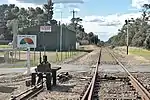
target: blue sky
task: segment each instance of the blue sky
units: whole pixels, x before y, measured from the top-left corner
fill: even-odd
[[[94,3],[93,0],[85,0],[84,4],[76,4],[80,10],[80,12],[78,12],[78,15],[83,17],[86,16],[90,16],[94,15],[101,16],[106,16],[111,14],[120,13],[129,13],[134,11],[129,10],[131,7],[132,0],[113,0],[111,3],[111,0],[94,0]],[[68,15],[67,11],[65,12],[67,15],[64,17],[68,16]]]
[[[130,2],[132,0],[112,0],[114,1],[110,0],[94,0],[96,2],[93,2],[93,0],[89,0],[91,1],[89,2],[85,2],[85,3],[81,8],[83,12],[83,14],[88,15],[102,15],[102,16],[110,14],[117,13],[127,12],[128,6],[129,8]]]
[[[140,17],[141,13],[138,11],[140,10],[142,5],[146,3],[150,3],[150,0],[84,0],[84,3],[81,4],[79,3],[60,4],[60,3],[55,4],[55,11],[54,18],[58,20],[60,20],[60,12],[57,11],[61,9],[62,9],[63,15],[63,23],[68,23],[70,22],[71,14],[71,10],[75,9],[79,12],[76,13],[76,16],[79,16],[84,19],[82,23],[85,28],[85,31],[88,32],[92,31],[98,35],[100,39],[105,41],[112,36],[116,34],[117,34],[119,28],[124,24],[124,20],[131,17],[135,18]],[[6,3],[11,4],[9,3],[14,3],[18,6],[23,7],[33,6],[31,7],[41,6],[44,2],[45,4],[47,0],[0,0],[1,5],[2,4]],[[54,2],[59,2],[63,3],[64,1],[69,2],[80,2],[83,0],[54,0]]]

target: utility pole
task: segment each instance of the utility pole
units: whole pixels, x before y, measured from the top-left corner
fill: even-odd
[[[76,13],[78,12],[74,10],[70,12],[72,13],[72,19],[73,25],[76,31],[76,26],[75,19],[75,13]],[[78,32],[76,32],[76,33],[77,33]]]
[[[51,25],[51,21],[53,16],[53,5],[52,0],[47,0],[47,6],[48,4],[47,11],[47,23],[44,23],[44,26]],[[44,39],[45,35],[46,32],[43,32],[43,43],[44,51],[44,55],[46,55],[46,44]]]
[[[75,29],[75,33],[77,34],[76,24],[77,22],[75,24],[75,13],[76,13],[78,12],[74,10],[70,12],[72,12],[72,19],[73,25]],[[76,41],[77,41],[77,40],[76,39]]]
[[[19,20],[15,19],[13,21],[13,49],[15,49],[15,60],[16,62],[16,58],[17,48],[17,40],[18,28],[18,21]]]
[[[77,24],[77,21],[75,24],[75,13],[76,13],[78,12],[74,10],[70,12],[72,12],[72,20],[75,31],[75,32],[77,36],[77,26],[76,28]],[[77,39],[76,40],[77,42]]]
[[[73,15],[73,20],[75,17],[75,11],[73,9],[72,13]]]
[[[53,16],[53,4],[52,0],[48,0],[48,10],[47,8],[48,12],[48,18],[47,16],[48,20],[49,24],[50,24]]]
[[[75,13],[77,13],[77,11],[73,10],[72,12],[71,10],[73,22],[74,23],[75,19],[74,21],[75,17]]]
[[[63,41],[62,36],[63,35],[62,28],[62,10],[61,12],[61,16],[60,29],[60,47],[61,57],[61,61],[62,59],[62,39]]]
[[[18,28],[18,21],[19,20],[15,19],[13,21],[13,49],[16,49],[17,47],[17,40]]]

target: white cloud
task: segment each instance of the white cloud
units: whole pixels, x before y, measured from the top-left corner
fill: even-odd
[[[78,5],[85,2],[83,1],[85,0],[53,0],[53,3],[55,3],[54,8],[58,9],[63,8],[75,9],[80,10]],[[9,4],[15,4],[20,7],[26,7],[24,8],[30,7],[34,7],[34,8],[38,6],[42,7],[42,4],[47,3],[47,0],[43,0],[42,2],[39,0],[36,1],[38,2],[34,2],[37,0],[7,0]]]
[[[17,0],[7,0],[8,4],[14,4],[19,7],[25,7],[23,8],[34,7],[32,8],[38,7],[42,7],[42,5],[38,5],[33,3],[29,3],[21,2]]]
[[[135,18],[135,19],[141,16],[141,13],[130,13],[128,14],[116,14],[105,16],[86,16],[82,18],[83,20],[82,25],[84,26],[85,30],[87,33],[92,32],[96,33],[99,37],[101,39],[105,41],[109,39],[112,36],[117,34],[118,33],[118,29],[120,29],[124,23],[126,19]],[[62,22],[65,23],[69,24],[70,22],[70,18],[71,20],[72,16],[67,17],[69,18],[63,18]],[[62,19],[56,19],[59,21]]]
[[[118,33],[118,29],[120,29],[125,22],[126,19],[134,18],[135,19],[141,16],[141,13],[128,13],[126,14],[114,14],[106,16],[86,16],[82,18],[83,20],[82,25],[84,26],[85,30],[87,33],[92,32],[96,33],[99,37],[101,39],[105,41],[109,39],[112,36],[117,34]],[[70,19],[72,18],[71,16],[67,18],[63,18],[63,23],[68,23],[66,24],[70,23]],[[60,22],[60,19],[56,19],[59,20]]]
[[[79,12],[80,10],[79,6],[76,4],[65,4],[59,3],[61,4],[55,4],[54,6],[54,10],[66,10],[66,8],[69,12],[70,11],[74,10]]]
[[[129,18],[129,19],[131,18],[135,18],[135,19],[141,16],[141,13],[129,13],[127,14],[116,14],[105,16],[87,16],[82,19],[84,19],[83,23],[82,23],[85,28],[86,32],[93,32],[97,34],[98,36],[99,34],[99,38],[103,38],[103,40],[106,40],[112,36],[116,34],[117,34],[119,28],[120,29],[124,23],[125,20]]]
[[[66,18],[62,18],[62,23],[67,24],[71,23],[71,21],[70,21],[72,17],[73,16],[70,16]],[[61,18],[54,18],[58,21],[61,21]]]
[[[83,2],[83,0],[53,0],[54,4],[55,2],[54,6],[54,10],[58,11],[59,9],[59,11],[64,9],[68,9],[70,11],[75,10],[76,11],[80,11],[79,6],[79,4]],[[32,3],[31,0],[27,1],[23,0],[7,0],[8,4],[15,4],[17,6],[26,8],[31,7],[36,8],[37,7],[41,7],[42,9],[42,7],[43,3],[42,5],[39,1],[38,3],[33,1]],[[46,3],[45,1],[44,3]],[[40,3],[41,5],[39,5]]]
[[[132,0],[132,7],[134,7],[138,9],[140,9],[143,5],[144,4],[150,3],[150,0]]]
[[[117,34],[118,29],[121,28],[124,23],[124,20],[128,18],[135,18],[140,17],[141,13],[129,13],[125,14],[115,14],[104,16],[94,16],[96,15],[90,16],[86,16],[83,18],[81,19],[84,19],[82,23],[84,27],[86,32],[93,32],[99,35],[100,38],[104,38],[101,40],[106,40],[110,37],[116,34]],[[80,11],[79,6],[77,3],[81,3],[83,1],[88,1],[86,0],[53,0],[59,4],[57,4],[55,5],[55,9],[66,8],[72,9],[76,9]],[[19,0],[7,0],[9,4],[15,4],[20,7],[26,7],[24,8],[31,7],[31,6],[34,7],[40,6],[41,8],[41,5],[38,5],[33,3],[19,2]],[[131,8],[129,8],[133,10],[139,9],[146,3],[150,3],[150,0],[130,0],[132,1]],[[70,23],[71,16],[67,18],[63,18],[63,23]],[[56,19],[60,21],[62,19]],[[62,3],[67,3],[65,4],[60,4]],[[68,5],[67,2],[70,2]],[[76,1],[76,4],[73,3],[75,3]]]
[[[54,3],[84,3],[84,0],[53,0]]]

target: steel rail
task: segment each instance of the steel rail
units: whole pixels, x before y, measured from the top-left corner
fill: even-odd
[[[113,54],[107,49],[112,56],[116,61],[125,71],[126,72],[128,72],[126,73],[130,76],[128,76],[131,81],[132,84],[137,91],[141,93],[140,94],[142,95],[142,100],[150,100],[150,94],[144,86],[133,76],[121,62],[116,58],[114,54]]]
[[[97,64],[96,63],[96,68],[94,74],[90,83],[82,98],[80,99],[83,100],[92,100],[92,96],[94,91],[94,88],[96,80],[98,69],[99,63],[100,65],[101,55],[102,49],[101,47],[100,52]]]
[[[44,90],[43,86],[41,86],[37,88],[32,91],[28,94],[19,99],[20,100],[30,100],[37,95]]]
[[[11,100],[18,100],[17,98],[19,98],[19,100],[23,100],[28,100],[29,97],[29,99],[34,97],[36,95],[44,90],[43,84],[45,81],[42,82],[42,83],[38,84],[35,86],[19,94],[15,96],[13,96],[12,95]],[[25,96],[25,94],[26,94],[26,95]]]
[[[150,100],[150,94],[144,87],[140,82],[139,84],[139,82],[127,69],[115,56],[116,55],[112,54],[107,48],[107,50],[116,61],[125,71],[128,75],[129,80],[130,78],[131,83],[134,87],[142,96],[142,100]],[[94,87],[96,80],[97,73],[98,71],[98,67],[100,63],[101,53],[102,48],[101,47],[99,59],[97,64],[96,67],[93,77],[88,87],[81,100],[92,100],[92,96],[94,91]]]

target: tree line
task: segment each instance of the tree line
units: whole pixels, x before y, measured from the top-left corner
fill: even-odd
[[[128,23],[128,28],[129,40],[129,45],[132,46],[139,47],[143,47],[147,49],[150,49],[150,25],[149,23],[150,19],[149,21],[150,15],[150,4],[145,4],[141,7],[143,8],[142,11],[142,16],[140,18],[134,19],[132,23]],[[125,24],[124,24],[121,29],[117,30],[119,31],[117,35],[113,36],[110,38],[109,39],[107,42],[109,44],[119,46],[124,46],[126,45],[127,37],[127,25]]]
[[[15,6],[15,4],[2,4],[4,5],[0,5],[0,39],[11,40],[13,39],[13,34],[12,30],[13,26],[13,20],[16,19],[18,20],[18,34],[26,34],[24,30],[25,29],[32,27],[32,26],[43,25],[47,24],[47,23],[50,17],[51,23],[51,24],[56,25],[58,25],[58,23],[54,18],[53,20],[53,5],[49,7],[46,3],[45,5],[44,3],[43,8],[38,7],[34,8],[32,7],[28,7],[28,9],[22,8],[18,8],[20,7]],[[83,21],[84,20],[79,17],[77,18],[73,18],[71,19],[71,23],[68,25],[66,25],[68,28],[74,31],[76,31],[76,35],[77,41],[81,43],[82,44],[93,44],[93,43],[97,44],[100,40],[99,41],[97,34],[96,36],[93,32],[87,33],[85,32],[84,27],[79,23]],[[52,9],[50,11],[49,13],[49,9]]]

